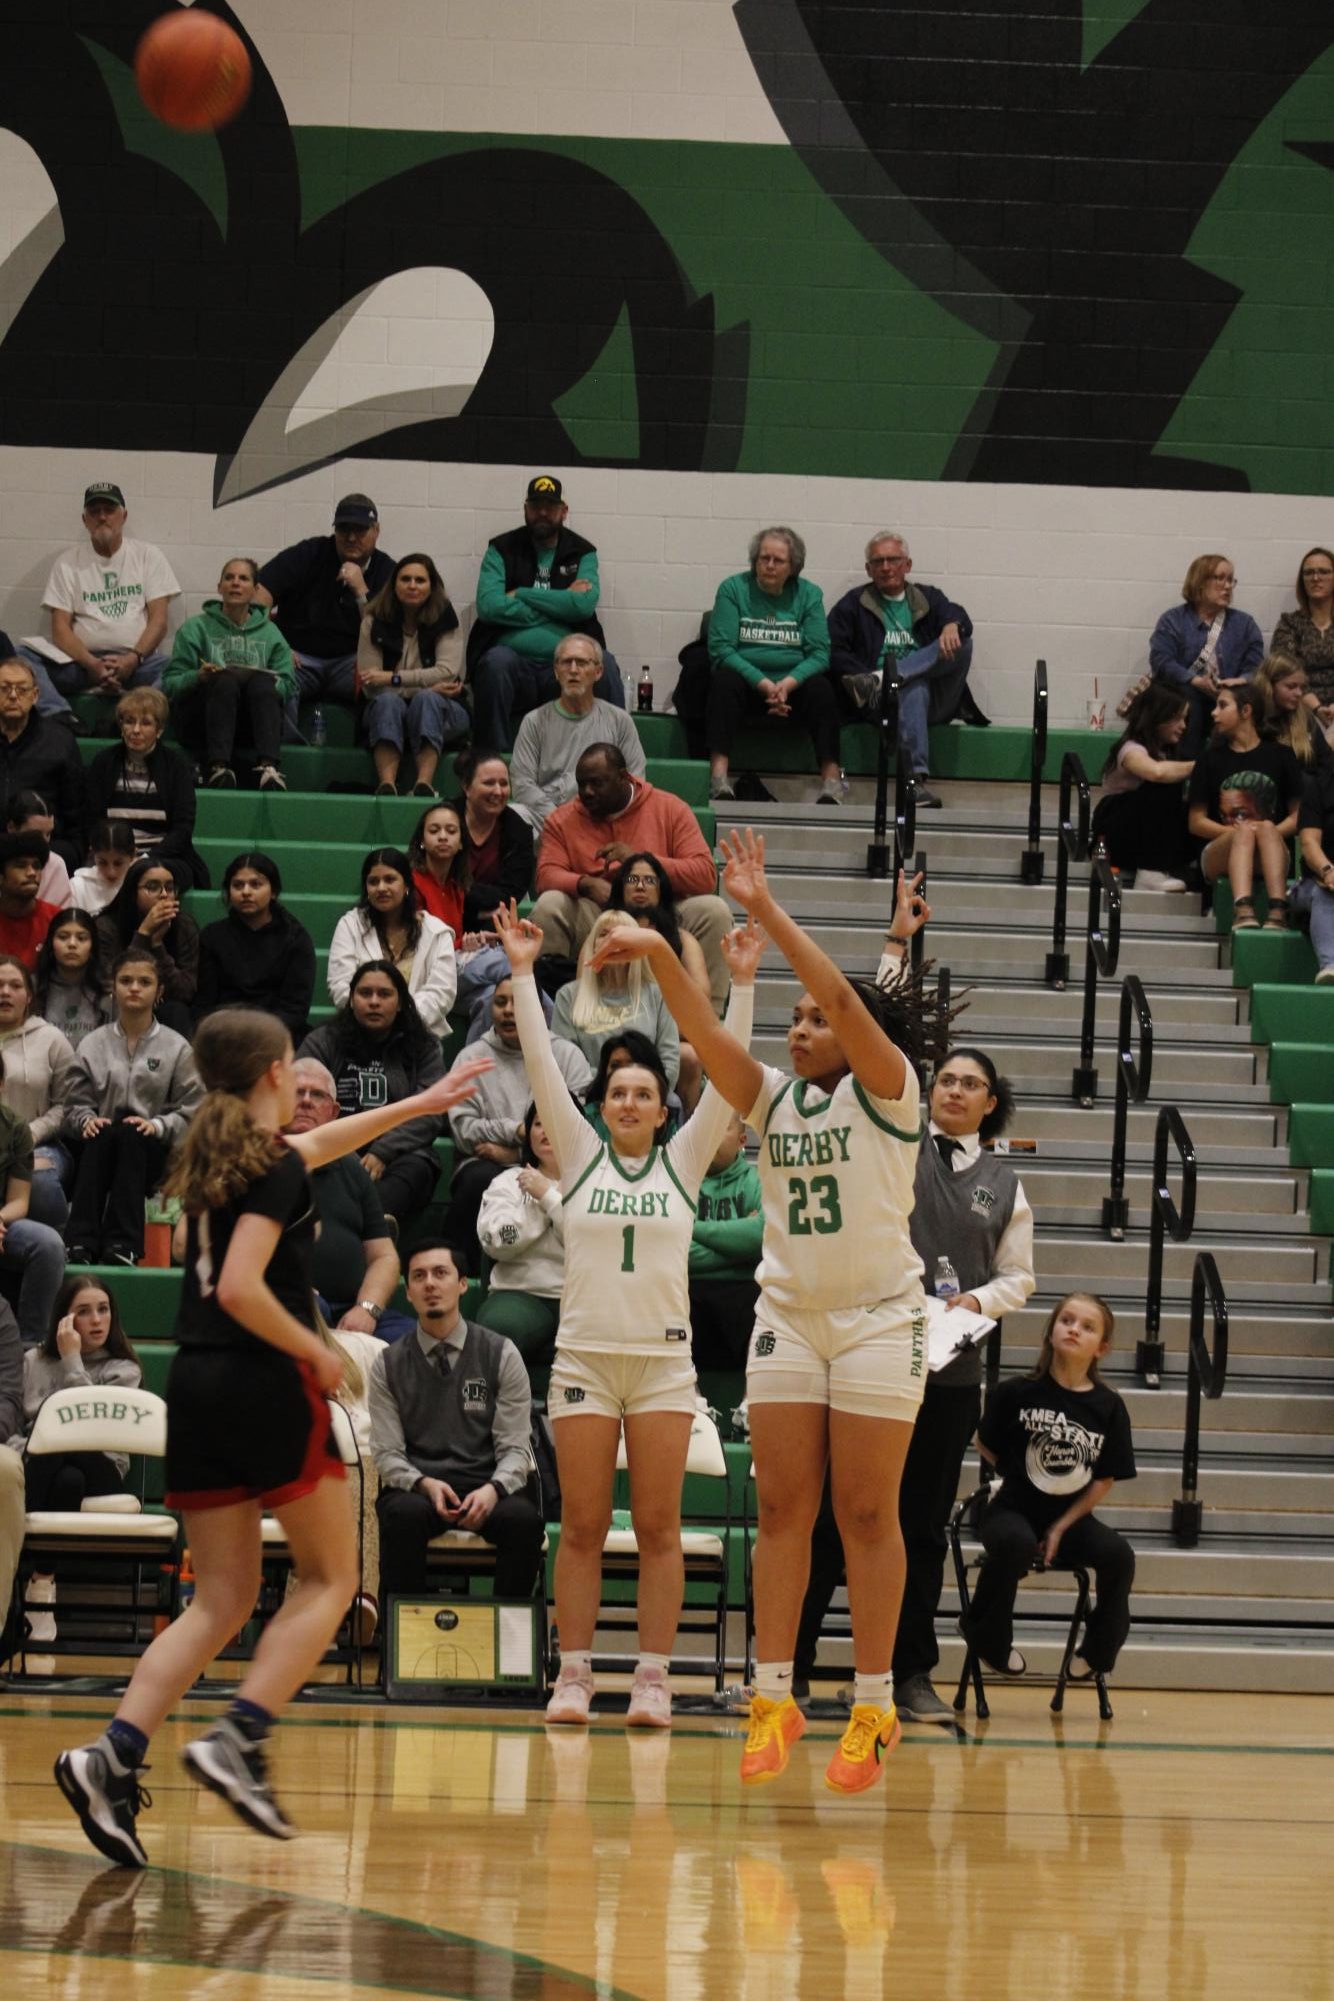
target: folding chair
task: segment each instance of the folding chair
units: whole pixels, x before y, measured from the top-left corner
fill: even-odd
[[[949,1522],[949,1538],[958,1589],[961,1616],[966,1617],[971,1601],[968,1583],[968,1569],[980,1570],[986,1559],[981,1550],[969,1561],[963,1551],[963,1529],[978,1520],[997,1483],[988,1482],[955,1506]],[[1087,1617],[1091,1597],[1089,1575],[1085,1566],[1056,1566],[1074,1578],[1076,1597],[1050,1707],[1052,1713],[1061,1714],[1077,1642]],[[984,1686],[981,1660],[970,1642],[965,1642],[965,1656],[953,1705],[956,1714],[966,1711],[969,1682],[972,1683],[977,1719],[986,1721],[990,1713]],[[1102,1671],[1090,1677],[1098,1697],[1099,1716],[1105,1721],[1112,1721],[1113,1713]],[[1043,1574],[1048,1568],[1039,1560],[1029,1574]]]
[[[343,1406],[331,1399],[329,1405],[333,1440],[352,1484],[357,1536],[357,1592],[354,1597],[360,1595],[364,1579],[364,1546],[363,1505],[365,1469],[350,1418]],[[281,1603],[293,1557],[287,1535],[277,1517],[265,1514],[261,1520],[261,1563],[267,1575],[267,1589],[262,1589],[261,1600],[265,1617],[272,1616]],[[361,1682],[364,1649],[355,1617],[348,1618],[345,1644],[334,1643],[333,1658],[346,1666],[348,1684]]]
[[[697,1409],[692,1424],[685,1471],[687,1477],[701,1477],[722,1483],[721,1509],[705,1515],[683,1515],[680,1541],[685,1569],[686,1596],[678,1626],[678,1632],[712,1632],[714,1693],[721,1696],[725,1687],[725,1647],[731,1514],[728,1467],[717,1428],[707,1409]],[[640,1566],[639,1549],[633,1528],[611,1528],[603,1545],[603,1579],[638,1584]],[[637,1606],[600,1605],[597,1627],[610,1631],[627,1631],[637,1626]],[[630,1656],[601,1656],[594,1666],[613,1671],[629,1671],[635,1664]],[[623,1429],[615,1465],[619,1473],[629,1470]],[[678,1671],[688,1671],[700,1664],[693,1656],[673,1660]],[[689,1593],[693,1585],[711,1594],[703,1603],[690,1604]],[[701,1526],[704,1522],[715,1523],[721,1511],[723,1528]]]
[[[107,1638],[102,1632],[41,1643],[32,1651],[137,1654],[152,1635],[152,1622],[160,1613],[159,1573],[164,1566],[172,1570],[172,1611],[175,1605],[179,1525],[174,1514],[144,1511],[147,1461],[165,1457],[167,1409],[162,1398],[141,1388],[74,1386],[54,1392],[42,1403],[22,1452],[23,1459],[58,1453],[121,1452],[131,1457],[131,1478],[137,1464],[139,1490],[87,1498],[81,1511],[43,1510],[27,1512],[21,1566],[24,1594],[31,1571],[57,1567],[64,1559],[97,1566],[114,1563],[130,1573],[130,1632],[126,1638]],[[82,1599],[61,1595],[61,1614],[96,1614],[99,1627],[115,1620],[118,1608],[103,1595]],[[152,1566],[152,1590],[144,1601],[144,1571]],[[22,1671],[27,1672],[27,1639],[20,1644]]]

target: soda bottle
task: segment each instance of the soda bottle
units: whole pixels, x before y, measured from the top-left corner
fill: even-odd
[[[309,740],[312,747],[323,748],[327,741],[327,722],[321,706],[316,705],[311,718]]]
[[[942,1255],[937,1259],[934,1286],[935,1295],[942,1299],[952,1298],[961,1290],[957,1273],[950,1259]]]
[[[646,663],[642,667],[637,686],[637,709],[639,713],[653,713],[653,686],[650,666]]]

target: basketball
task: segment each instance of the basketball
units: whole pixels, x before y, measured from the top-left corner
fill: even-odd
[[[184,132],[213,131],[231,121],[245,105],[251,86],[251,64],[247,48],[231,26],[198,6],[162,16],[144,32],[135,55],[135,75],[139,93],[147,109],[165,124]]]

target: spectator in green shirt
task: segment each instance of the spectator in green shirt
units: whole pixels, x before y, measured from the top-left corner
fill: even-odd
[[[820,589],[802,577],[806,556],[804,540],[787,526],[762,529],[750,542],[748,570],[725,579],[717,591],[709,626],[708,649],[712,670],[705,715],[705,732],[710,758],[710,798],[729,801],[737,797],[729,774],[736,731],[747,714],[800,723],[812,736],[821,780],[816,803],[838,805],[842,800],[839,708],[828,674],[831,647]]]

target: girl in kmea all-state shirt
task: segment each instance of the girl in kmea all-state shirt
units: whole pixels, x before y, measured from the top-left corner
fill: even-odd
[[[1023,1672],[1022,1656],[1012,1658],[1014,1602],[1019,1582],[1039,1557],[1049,1567],[1089,1566],[1096,1572],[1096,1601],[1071,1676],[1078,1680],[1111,1670],[1130,1630],[1129,1597],[1135,1566],[1134,1552],[1126,1538],[1097,1519],[1093,1512],[1117,1482],[1136,1475],[1130,1419],[1122,1398],[1099,1379],[1098,1362],[1110,1349],[1115,1324],[1111,1309],[1096,1295],[1073,1293],[1058,1303],[1048,1320],[1035,1374],[1007,1380],[989,1397],[977,1436],[983,1457],[999,1471],[1002,1483],[981,1521],[980,1537],[987,1556],[962,1630],[986,1664],[1006,1673]]]

